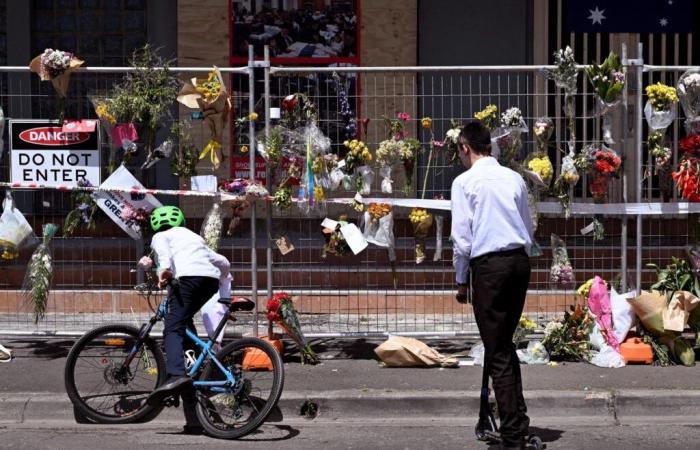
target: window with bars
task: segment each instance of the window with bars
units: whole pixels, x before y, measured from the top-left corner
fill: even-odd
[[[85,61],[86,66],[126,66],[134,50],[144,45],[147,41],[147,0],[34,0],[32,4],[31,19],[31,49],[34,56],[40,54],[47,48],[59,49],[72,52]],[[114,81],[113,77],[102,74],[98,76],[89,74],[72,77],[68,99],[66,105],[66,115],[76,117],[85,117],[91,115],[91,108],[87,100],[87,94],[106,91]],[[55,114],[55,97],[51,83],[41,83],[38,78],[32,77],[32,116],[36,118],[52,118]]]

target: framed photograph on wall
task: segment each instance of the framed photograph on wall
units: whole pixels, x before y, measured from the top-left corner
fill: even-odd
[[[274,64],[303,64],[326,65],[342,63],[356,65],[360,63],[360,0],[231,0],[229,4],[230,41],[230,62],[235,65],[245,64],[248,60],[248,47],[253,44],[256,58],[262,58],[264,46],[269,45],[271,59]]]

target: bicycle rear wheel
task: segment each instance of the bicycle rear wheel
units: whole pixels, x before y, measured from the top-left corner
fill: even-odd
[[[277,403],[282,392],[284,380],[284,371],[281,357],[269,343],[257,338],[243,338],[227,345],[215,356],[226,370],[232,373],[236,380],[235,386],[227,386],[224,390],[207,387],[197,387],[197,416],[208,435],[223,439],[235,439],[250,433],[263,423]],[[213,361],[209,361],[198,381],[225,381],[226,376]],[[268,368],[262,367],[269,364]]]
[[[98,423],[113,424],[131,423],[154,418],[163,407],[153,408],[146,403],[146,399],[151,392],[165,380],[165,359],[157,343],[149,337],[146,338],[127,367],[123,367],[124,362],[136,343],[140,332],[137,328],[126,325],[107,325],[90,331],[81,337],[73,346],[67,358],[65,369],[65,385],[68,396],[80,414]]]

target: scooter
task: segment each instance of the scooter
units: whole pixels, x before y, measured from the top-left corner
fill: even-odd
[[[496,405],[490,402],[490,398],[489,377],[487,368],[484,364],[480,397],[480,402],[479,419],[475,428],[475,436],[477,440],[486,442],[490,444],[497,444],[502,443],[502,439],[498,429],[498,425],[496,421],[494,412]],[[531,434],[526,437],[526,448],[530,450],[542,450],[546,448],[546,444],[543,443],[540,437]]]

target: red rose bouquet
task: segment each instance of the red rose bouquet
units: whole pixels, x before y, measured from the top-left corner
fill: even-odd
[[[689,135],[679,141],[679,149],[683,154],[682,158],[678,164],[678,170],[672,173],[671,175],[682,198],[692,202],[700,202],[700,135]]]
[[[285,333],[290,336],[299,347],[302,365],[307,362],[314,364],[318,363],[318,357],[311,348],[302,332],[298,314],[295,308],[291,296],[287,293],[281,292],[272,296],[268,301],[266,307],[266,314],[267,318],[271,323],[275,323],[282,328]]]
[[[604,201],[606,198],[610,179],[618,174],[621,166],[621,160],[615,151],[606,147],[589,150],[589,156],[588,169],[592,177],[589,187],[591,193],[595,200]]]

